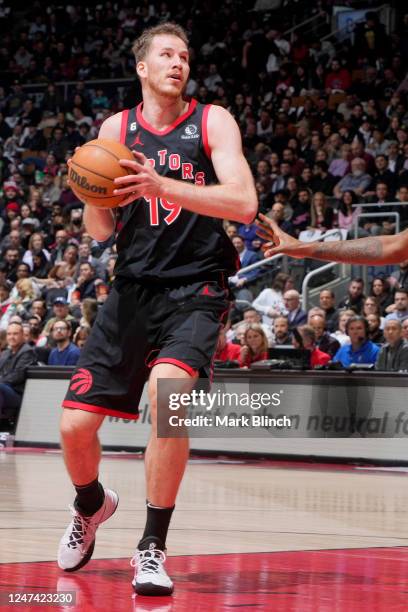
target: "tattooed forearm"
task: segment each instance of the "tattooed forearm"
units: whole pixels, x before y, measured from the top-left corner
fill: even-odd
[[[362,264],[379,263],[382,261],[384,254],[383,243],[381,237],[370,237],[349,241],[345,241],[318,243],[315,246],[312,257],[323,260],[336,261],[344,263],[358,263]]]

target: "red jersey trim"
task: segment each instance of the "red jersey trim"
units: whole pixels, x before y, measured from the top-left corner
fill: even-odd
[[[204,150],[208,158],[211,159],[211,149],[209,145],[208,138],[208,116],[211,105],[209,104],[204,107],[202,115],[202,138]]]
[[[121,121],[120,142],[124,145],[126,141],[127,127],[129,113],[129,109],[125,109],[127,110],[122,111]]]
[[[191,377],[195,377],[198,373],[197,371],[187,364],[177,359],[168,357],[161,357],[149,363],[149,367],[153,368],[156,365],[160,363],[169,363],[175,365],[179,367],[188,373]]]
[[[107,416],[114,416],[129,419],[136,420],[140,417],[138,414],[122,412],[107,408],[95,405],[85,404],[87,403],[77,402],[68,400],[64,400],[61,407],[72,409],[78,409]]]
[[[197,100],[191,98],[187,111],[180,116],[170,125],[164,130],[157,130],[146,121],[143,117],[142,112],[142,108],[143,104],[142,102],[137,106],[136,111],[136,117],[137,121],[143,128],[152,133],[156,135],[163,136],[168,134],[193,113],[197,105]]]

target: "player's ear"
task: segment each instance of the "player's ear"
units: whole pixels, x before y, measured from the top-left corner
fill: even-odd
[[[139,78],[143,78],[147,76],[147,67],[145,62],[143,61],[139,61],[136,66],[136,71]]]

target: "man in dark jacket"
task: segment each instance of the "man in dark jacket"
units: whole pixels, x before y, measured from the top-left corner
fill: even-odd
[[[310,317],[308,322],[314,330],[316,337],[316,345],[319,350],[330,355],[332,359],[340,347],[340,343],[334,338],[326,331],[326,322],[324,316],[319,314],[315,314]]]
[[[34,350],[24,340],[23,326],[19,323],[10,323],[7,328],[7,343],[8,347],[0,356],[0,418],[7,418],[14,417],[17,413],[21,403],[26,377],[26,369],[36,364],[36,359]]]
[[[387,371],[408,371],[408,344],[402,339],[402,326],[399,320],[392,319],[385,322],[384,329],[384,336],[386,340],[386,344],[380,349],[375,366],[376,370]]]

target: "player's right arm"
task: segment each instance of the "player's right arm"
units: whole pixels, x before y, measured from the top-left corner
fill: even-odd
[[[84,213],[84,223],[87,231],[93,238],[99,242],[103,242],[109,238],[113,233],[115,229],[115,213],[113,209],[99,208],[85,204]],[[120,141],[121,119],[121,113],[118,113],[105,120],[101,126],[99,133],[98,138],[103,138]]]
[[[265,256],[268,257],[279,253],[283,253],[295,258],[311,258],[326,261],[334,261],[342,263],[351,263],[373,265],[399,263],[408,258],[408,229],[396,235],[376,236],[344,241],[317,242],[304,243],[284,233],[273,220],[263,215],[259,215],[262,221],[256,223],[260,228],[259,235],[270,242],[266,246]]]

